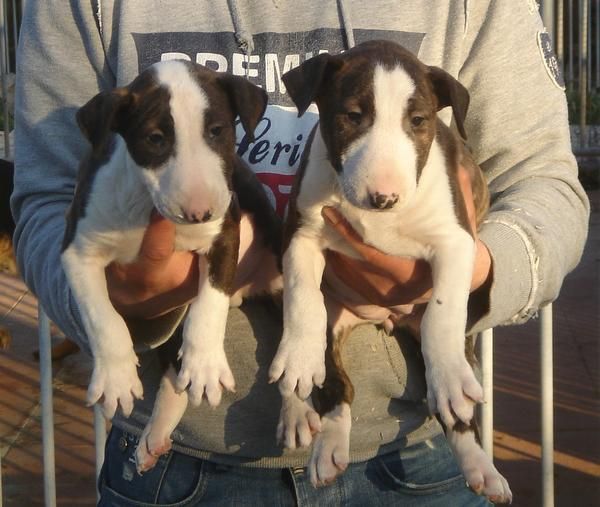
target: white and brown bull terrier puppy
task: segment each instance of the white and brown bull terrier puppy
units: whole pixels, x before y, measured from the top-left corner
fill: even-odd
[[[439,110],[451,105],[458,130],[465,137],[463,124],[469,101],[467,90],[444,70],[427,66],[399,45],[384,41],[370,41],[336,56],[322,53],[283,75],[284,83],[301,116],[314,100],[321,120],[313,132],[294,186],[284,230],[284,334],[270,371],[271,381],[278,381],[284,401],[277,436],[288,446],[305,445],[311,441],[310,430],[317,426],[309,395],[321,417],[321,427],[314,439],[309,469],[314,486],[332,481],[348,464],[353,388],[341,362],[340,349],[351,328],[361,322],[361,317],[342,310],[335,322],[329,321],[324,298],[320,289],[327,248],[357,257],[336,231],[326,225],[321,214],[324,205],[337,208],[367,243],[388,254],[427,260],[432,266],[433,290],[421,320],[421,344],[426,370],[428,404],[445,425],[447,436],[470,487],[494,501],[511,501],[510,487],[480,447],[473,420],[475,402],[482,401],[482,390],[465,355],[467,308],[476,248],[457,177],[459,163],[470,171],[479,224],[488,209],[488,193],[481,171],[472,161],[461,139],[436,117]],[[383,309],[379,323],[389,322],[390,310]]]
[[[135,398],[142,398],[142,386],[136,370],[138,361],[126,323],[112,305],[107,290],[105,267],[112,262],[128,263],[136,260],[153,208],[176,225],[175,250],[197,251],[200,276],[197,298],[191,303],[184,322],[182,344],[173,357],[169,358],[152,417],[144,435],[148,460],[141,468],[152,466],[154,457],[170,445],[169,436],[181,417],[188,400],[197,405],[204,397],[212,407],[220,402],[223,387],[233,391],[235,382],[223,348],[226,321],[238,259],[241,211],[248,212],[257,228],[262,231],[263,246],[279,258],[281,250],[281,225],[261,184],[235,152],[235,121],[238,116],[247,135],[251,137],[267,106],[266,92],[241,77],[215,72],[199,65],[181,61],[166,61],[154,65],[143,72],[130,85],[97,95],[77,112],[77,122],[92,146],[90,154],[82,163],[73,202],[68,213],[62,256],[65,272],[78,305],[94,359],[94,367],[87,396],[90,405],[101,400],[105,415],[110,419],[119,406],[126,417],[131,413]]]

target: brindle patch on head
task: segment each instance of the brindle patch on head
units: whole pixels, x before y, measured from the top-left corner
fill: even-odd
[[[430,149],[434,138],[436,134],[436,113],[437,101],[431,90],[426,79],[421,85],[416,87],[413,97],[408,101],[406,109],[402,119],[402,123],[403,129],[406,134],[413,142],[417,156],[416,169],[418,182],[428,158]],[[420,124],[415,124],[419,120]]]
[[[249,138],[253,139],[254,130],[264,113],[267,102],[266,92],[241,77],[223,73],[216,72],[208,68],[190,63],[184,62],[192,76],[206,95],[208,102],[208,106],[204,112],[204,123],[203,137],[208,146],[220,156],[225,162],[225,176],[230,187],[231,185],[232,172],[236,163],[237,156],[235,152],[236,127],[235,120],[239,116],[241,123]]]
[[[203,121],[204,127],[202,135],[205,142],[224,161],[225,177],[230,188],[231,182],[235,152],[235,121],[236,115],[233,110],[227,94],[220,82],[218,74],[209,69],[189,64],[191,74],[208,98],[208,106],[205,110]]]
[[[152,169],[160,168],[170,157],[175,156],[175,132],[174,123],[170,109],[171,94],[168,88],[157,81],[155,69],[149,68],[138,76],[127,88],[129,95],[128,104],[120,109],[115,119],[115,131],[122,135],[125,141],[132,159],[141,167]]]

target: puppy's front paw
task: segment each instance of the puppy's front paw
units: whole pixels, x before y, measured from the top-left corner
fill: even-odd
[[[87,393],[87,404],[92,405],[100,400],[105,418],[112,419],[119,405],[123,414],[128,418],[133,409],[134,399],[143,399],[143,388],[137,373],[138,362],[133,350],[130,356],[124,358],[96,359],[91,379]]]
[[[318,487],[332,483],[337,477],[346,470],[349,462],[350,429],[351,425],[350,410],[349,405],[342,405],[323,416],[321,422],[321,431],[315,437],[309,465],[309,477],[313,486]]]
[[[295,395],[290,396],[282,399],[282,407],[280,412],[280,416],[277,428],[277,441],[286,448],[291,449],[295,449],[298,447],[308,447],[312,441],[313,435],[321,430],[321,421],[319,416],[309,401],[301,400]]]
[[[275,357],[269,369],[269,378],[271,383],[280,380],[279,388],[283,398],[288,397],[295,392],[303,400],[309,396],[314,386],[321,387],[325,379],[325,359],[324,355],[326,343],[325,336],[321,339],[305,339],[289,336],[285,332]]]
[[[195,349],[186,345],[185,341],[179,353],[182,360],[182,365],[176,383],[176,390],[180,392],[189,387],[188,393],[190,402],[195,406],[200,405],[204,396],[212,408],[220,404],[222,393],[222,387],[230,391],[235,391],[235,383],[233,375],[229,367],[224,350],[205,350]]]
[[[483,389],[475,377],[472,368],[464,357],[459,356],[455,358],[445,357],[438,361],[426,361],[426,373],[429,409],[433,413],[439,413],[446,427],[452,428],[458,419],[466,424],[470,423],[474,415],[474,404],[483,402]]]

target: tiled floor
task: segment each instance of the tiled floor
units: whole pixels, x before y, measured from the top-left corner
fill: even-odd
[[[594,207],[588,244],[581,264],[566,280],[560,297],[554,306],[555,356],[554,360],[555,404],[555,495],[557,506],[572,507],[596,506],[600,504],[600,316],[600,190],[589,193]],[[43,505],[41,431],[38,380],[38,366],[32,355],[37,343],[36,321],[37,311],[35,298],[26,292],[22,283],[12,276],[0,275],[0,324],[8,326],[14,336],[10,352],[0,352],[0,437],[4,507]],[[495,341],[495,454],[497,466],[510,481],[515,498],[513,505],[526,507],[541,505],[540,475],[539,358],[538,320],[523,326],[497,329]],[[89,371],[89,362],[81,353],[54,364],[54,389],[57,497],[59,506],[94,505],[94,458],[92,412],[84,406],[84,389]]]

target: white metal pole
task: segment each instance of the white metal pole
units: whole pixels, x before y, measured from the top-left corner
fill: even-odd
[[[0,84],[2,91],[3,124],[4,138],[5,157],[9,157],[11,150],[9,132],[10,134],[9,122],[7,77],[8,61],[7,63],[8,45],[6,26],[6,19],[4,5],[4,0],[0,1],[0,61],[1,77]]]
[[[542,448],[541,452],[542,466],[542,489],[543,507],[554,507],[554,472],[553,453],[554,449],[553,428],[553,327],[552,304],[541,309],[540,326],[541,356],[541,408]]]
[[[104,458],[106,438],[106,420],[99,405],[97,403],[94,407],[94,421],[95,443],[96,474],[96,483],[98,486],[98,481]],[[100,491],[97,487],[97,499],[99,500]]]
[[[554,42],[555,29],[554,31],[555,15],[555,9],[554,0],[541,0],[540,7],[541,5],[541,15],[546,29]]]
[[[52,379],[51,344],[50,331],[50,323],[48,318],[41,307],[42,306],[38,306],[39,341],[40,387],[42,422],[43,450],[44,480],[44,491],[45,505],[48,507],[56,507],[56,501],[55,466],[54,437]]]
[[[556,11],[556,38],[555,40],[557,56],[560,70],[564,76],[564,7],[564,0],[557,0]]]
[[[572,86],[574,79],[574,15],[573,0],[568,0],[568,53],[567,82]]]
[[[589,21],[588,14],[588,1],[584,0],[579,3],[580,8],[579,13],[581,22],[580,27],[579,52],[579,83],[580,105],[579,117],[580,135],[580,147],[585,148],[588,144],[586,120],[587,100],[587,79],[588,57],[588,25]]]
[[[591,37],[594,41],[595,48],[596,54],[596,88],[600,87],[600,1],[596,1],[596,37]]]
[[[489,456],[493,458],[493,330],[489,329],[482,332],[479,338],[480,344],[480,355],[482,374],[482,385],[484,393],[484,403],[481,408],[481,432],[482,446],[484,450]]]

